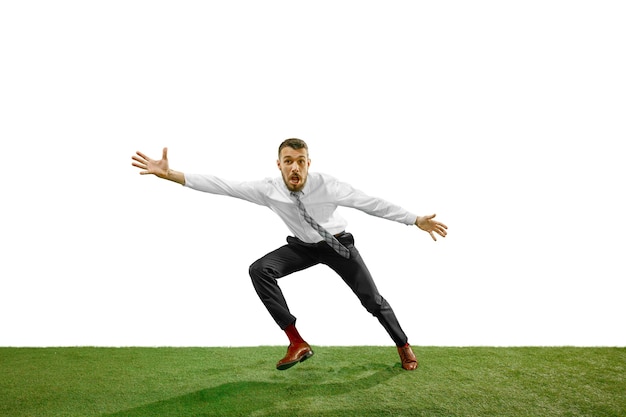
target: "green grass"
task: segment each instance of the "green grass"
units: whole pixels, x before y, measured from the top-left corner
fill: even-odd
[[[313,347],[317,355],[287,371],[278,371],[273,368],[285,351],[284,347],[218,348],[81,348],[0,348],[0,416],[117,416],[299,416],[534,416],[626,416],[626,348],[527,347],[523,348],[454,347],[414,347],[421,365],[416,372],[401,370],[395,347]]]

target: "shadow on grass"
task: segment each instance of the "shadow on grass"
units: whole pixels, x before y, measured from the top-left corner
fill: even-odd
[[[371,367],[379,370],[372,374],[358,379],[350,379],[340,383],[324,383],[302,380],[295,382],[268,382],[252,381],[227,383],[181,396],[106,415],[106,417],[181,416],[246,416],[252,413],[305,398],[324,397],[345,394],[374,387],[398,375],[398,369],[382,365]]]

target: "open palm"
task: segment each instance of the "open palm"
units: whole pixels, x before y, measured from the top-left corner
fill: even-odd
[[[162,160],[155,160],[150,158],[141,152],[137,151],[135,156],[132,156],[133,161],[132,165],[136,167],[141,169],[140,174],[144,175],[151,174],[155,175],[162,178],[166,178],[169,169],[169,165],[167,157],[167,148],[163,148]]]

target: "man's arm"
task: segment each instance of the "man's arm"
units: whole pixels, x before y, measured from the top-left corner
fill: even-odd
[[[212,175],[186,174],[182,172],[170,169],[167,157],[167,148],[163,148],[163,155],[161,160],[154,160],[137,151],[136,156],[132,156],[133,161],[132,165],[141,169],[140,174],[143,175],[151,174],[156,176],[182,185],[194,190],[220,195],[233,197],[241,199],[261,205],[265,205],[265,197],[267,194],[267,181],[255,181],[251,182],[233,181],[226,180]]]
[[[444,238],[447,234],[447,225],[434,220],[435,214],[424,216],[417,216],[401,207],[380,198],[370,196],[360,191],[345,183],[341,182],[335,180],[338,202],[339,205],[355,208],[374,216],[396,221],[409,225],[415,224],[418,228],[429,233],[432,239],[436,241],[435,233]]]
[[[167,157],[167,148],[163,148],[162,160],[154,160],[148,157],[144,154],[138,151],[136,152],[136,156],[132,156],[133,161],[132,165],[141,169],[140,174],[143,175],[152,174],[160,178],[175,182],[185,186],[185,180],[184,173],[170,169]]]

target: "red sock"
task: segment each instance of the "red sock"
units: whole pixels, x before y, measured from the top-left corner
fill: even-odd
[[[300,343],[304,343],[303,339],[296,328],[294,324],[291,324],[284,330],[288,338],[289,338],[290,344]]]

